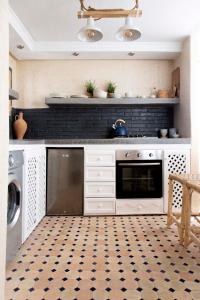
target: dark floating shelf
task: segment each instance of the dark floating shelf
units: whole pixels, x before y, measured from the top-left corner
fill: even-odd
[[[180,103],[180,99],[178,98],[154,98],[156,99],[148,98],[108,98],[104,99],[100,98],[47,98],[49,97],[45,98],[45,104],[49,106],[66,105],[131,105],[136,106],[134,105],[144,106],[142,105],[149,106],[147,105],[154,106],[161,106],[163,105],[168,106],[172,106],[176,105]]]
[[[18,100],[19,99],[19,95],[18,92],[12,89],[9,89],[9,100]]]

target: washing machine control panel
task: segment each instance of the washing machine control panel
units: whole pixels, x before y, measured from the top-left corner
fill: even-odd
[[[9,157],[8,164],[9,162],[9,167],[12,168],[14,166],[15,162],[15,160],[12,154],[10,154]]]
[[[9,169],[14,169],[21,168],[23,166],[24,160],[23,155],[23,151],[19,150],[15,150],[17,151],[11,151],[9,152],[8,165]]]

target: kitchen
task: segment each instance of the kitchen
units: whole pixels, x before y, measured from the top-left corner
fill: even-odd
[[[52,1],[44,6],[31,1],[30,6],[11,0],[9,10],[10,38],[9,74],[10,100],[10,131],[8,187],[8,205],[6,289],[5,299],[150,299],[198,299],[199,287],[199,252],[195,243],[185,248],[179,243],[180,233],[174,225],[167,229],[167,212],[169,225],[169,191],[168,177],[174,174],[198,174],[198,123],[197,106],[193,94],[197,89],[198,82],[192,81],[195,63],[196,36],[188,37],[197,24],[196,13],[199,4],[193,3],[193,18],[189,19],[187,24],[191,31],[184,29],[180,19],[180,27],[173,34],[171,29],[174,24],[163,23],[169,29],[162,38],[158,26],[161,22],[161,16],[152,24],[150,16],[155,14],[154,7],[162,8],[156,0],[151,5],[145,1],[134,1],[133,18],[128,17],[124,26],[124,18],[111,18],[110,14],[122,13],[120,0],[115,5],[113,10],[104,11],[87,10],[85,1],[77,1],[73,5],[64,1]],[[176,182],[173,189],[173,210],[177,213],[183,209],[183,196],[181,184]],[[126,1],[124,15],[130,8],[130,1]],[[195,209],[199,210],[199,198],[195,198]],[[49,10],[45,25],[43,18],[49,5]],[[94,22],[89,16],[95,13],[98,21]],[[176,3],[173,18],[181,5]],[[108,3],[103,2],[100,8],[108,7]],[[187,10],[186,2],[182,8],[184,14]],[[170,12],[170,6],[166,4],[165,10]],[[114,34],[119,27],[116,37],[120,42],[115,40]],[[89,5],[97,7],[96,2]],[[58,15],[60,22],[56,22]]]

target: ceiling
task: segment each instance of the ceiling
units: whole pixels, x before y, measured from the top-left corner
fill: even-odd
[[[136,42],[123,43],[115,41],[115,33],[119,27],[124,25],[124,19],[103,19],[95,22],[102,30],[104,34],[103,40],[94,44],[83,43],[77,40],[77,33],[80,28],[85,25],[86,21],[77,19],[77,12],[80,8],[79,0],[10,0],[10,49],[12,53],[20,59],[33,58],[67,58],[72,52],[77,51],[84,54],[78,58],[86,58],[91,57],[98,53],[113,57],[113,53],[122,58],[127,58],[127,52],[134,51],[136,54],[134,58],[148,57],[148,52],[151,58],[154,52],[158,58],[170,58],[176,56],[180,51],[182,42],[200,22],[199,18],[200,4],[200,0],[140,0],[140,7],[143,11],[143,17],[134,19],[135,26],[140,28],[143,36]],[[133,6],[133,1],[129,0],[86,0],[85,3],[97,8],[123,8],[128,9]],[[21,43],[25,45],[24,49],[20,51],[16,48],[16,43]]]

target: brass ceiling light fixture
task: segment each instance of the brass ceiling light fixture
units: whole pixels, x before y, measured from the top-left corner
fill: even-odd
[[[142,17],[142,10],[139,9],[139,0],[132,0],[134,3],[133,7],[129,10],[121,9],[123,8],[115,9],[97,9],[90,6],[86,7],[84,3],[85,0],[79,0],[81,5],[80,10],[77,14],[79,19],[86,18],[87,20],[87,25],[80,30],[78,34],[79,40],[89,42],[95,42],[100,40],[103,38],[103,34],[101,30],[95,26],[94,21],[104,18],[125,18],[125,25],[118,30],[116,34],[116,38],[120,41],[133,41],[141,37],[141,32],[133,26],[132,21],[132,17]]]

